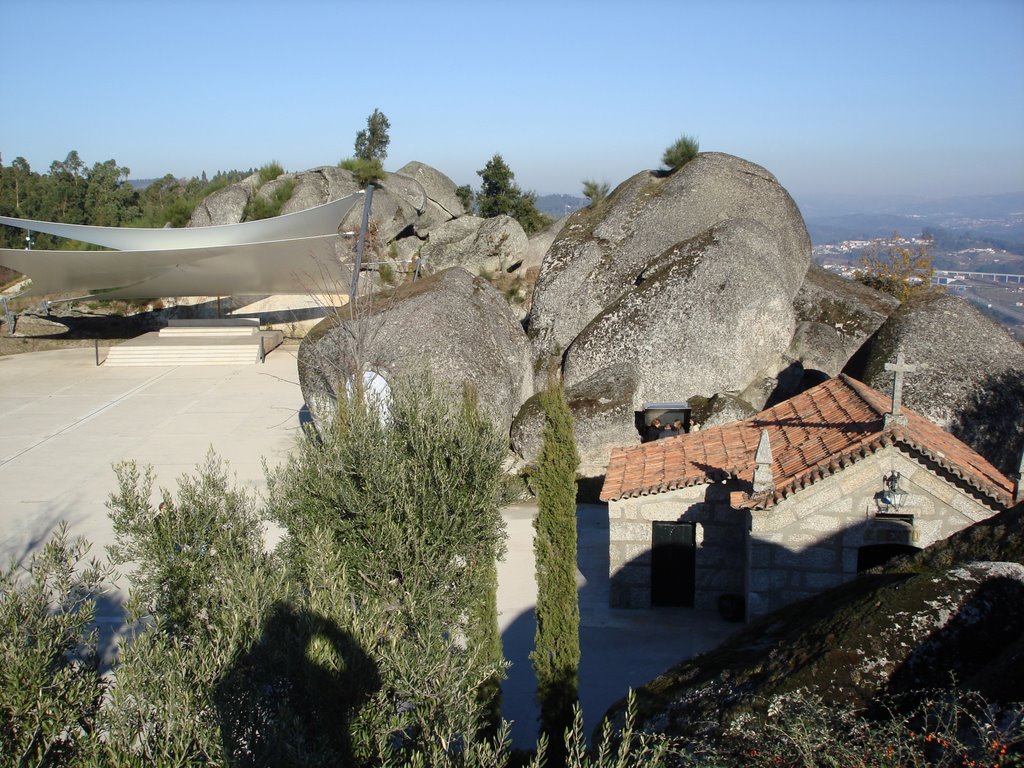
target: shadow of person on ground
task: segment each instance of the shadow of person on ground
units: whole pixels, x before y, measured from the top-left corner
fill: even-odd
[[[237,765],[293,765],[302,753],[323,755],[336,765],[354,765],[350,730],[351,718],[382,684],[377,665],[352,636],[327,617],[278,601],[266,615],[260,638],[231,665],[217,686],[216,697],[224,750]]]

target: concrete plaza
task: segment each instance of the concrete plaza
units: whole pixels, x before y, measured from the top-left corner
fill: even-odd
[[[93,554],[102,557],[113,536],[105,503],[116,484],[111,464],[128,459],[153,467],[158,486],[173,488],[179,475],[192,472],[211,449],[228,461],[237,484],[259,495],[265,487],[263,461],[277,466],[293,446],[305,414],[297,376],[295,346],[283,346],[269,354],[265,364],[123,368],[96,367],[94,349],[73,349],[0,357],[0,561],[23,560],[39,548],[62,519],[72,534],[84,536],[93,543]],[[581,614],[581,699],[588,732],[611,703],[679,661],[713,647],[736,628],[717,617],[688,610],[612,610],[608,608],[608,528],[604,506],[583,504],[578,509],[579,551],[577,580]],[[503,510],[508,533],[507,555],[499,567],[499,618],[507,658],[513,664],[503,688],[505,717],[513,721],[514,746],[531,748],[536,737],[535,684],[528,656],[533,644],[535,587],[532,546],[534,506],[526,503]],[[122,619],[113,600],[100,619],[114,625]]]

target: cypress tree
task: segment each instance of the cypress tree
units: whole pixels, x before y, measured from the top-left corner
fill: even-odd
[[[579,610],[575,579],[577,546],[575,473],[579,460],[574,438],[572,418],[560,383],[551,381],[539,398],[545,418],[541,449],[533,481],[538,500],[538,514],[534,521],[535,535],[534,545],[538,592],[537,596],[535,646],[531,657],[537,680],[537,695],[540,708],[541,730],[549,739],[551,764],[558,765],[564,756],[564,732],[573,723],[573,707],[578,698],[579,636]]]

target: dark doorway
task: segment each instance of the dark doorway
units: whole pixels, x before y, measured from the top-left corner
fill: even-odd
[[[693,607],[695,592],[695,560],[696,538],[695,523],[652,522],[651,601],[653,606],[666,607]]]
[[[860,573],[869,569],[883,565],[896,557],[917,553],[920,549],[909,545],[899,544],[875,544],[863,546],[858,549],[857,572]]]

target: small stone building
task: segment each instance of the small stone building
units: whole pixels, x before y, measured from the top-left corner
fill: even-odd
[[[1012,482],[961,441],[912,411],[893,416],[891,398],[843,374],[749,419],[612,452],[601,496],[609,505],[611,607],[691,606],[749,619],[837,585],[895,555],[925,547],[1013,505],[1016,490]]]

